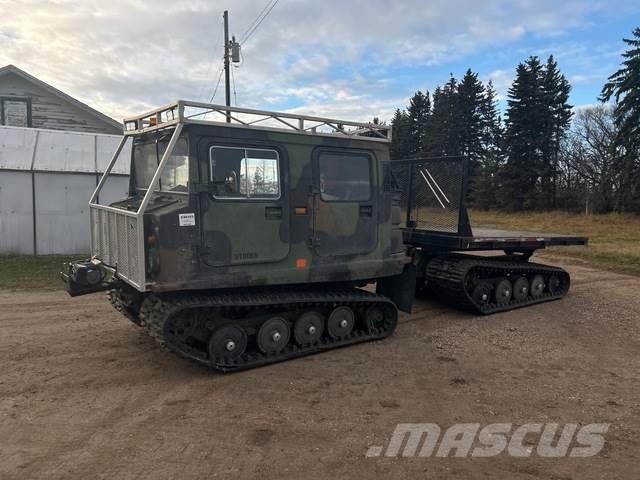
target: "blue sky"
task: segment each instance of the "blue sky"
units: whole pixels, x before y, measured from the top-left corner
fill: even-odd
[[[640,25],[640,1],[518,0],[404,0],[341,0],[279,0],[277,6],[243,46],[243,63],[234,69],[235,89],[234,102],[241,106],[278,110],[291,110],[352,120],[367,120],[375,116],[388,120],[396,108],[404,108],[415,90],[431,90],[448,80],[450,72],[459,79],[470,66],[485,81],[492,79],[502,99],[506,94],[518,63],[535,54],[545,59],[552,52],[573,87],[571,102],[578,107],[595,103],[605,79],[618,67],[624,46],[621,39]],[[179,98],[224,103],[223,86],[215,90],[221,66],[222,42],[222,11],[229,8],[232,32],[241,38],[268,0],[198,0],[179,2],[164,0],[111,1],[75,0],[0,0],[0,65],[11,63],[118,119]]]

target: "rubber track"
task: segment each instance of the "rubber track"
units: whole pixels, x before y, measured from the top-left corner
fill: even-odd
[[[118,311],[136,325],[141,326],[141,321],[139,317],[128,307],[126,303],[117,289],[112,289],[107,292],[107,295],[110,302],[114,309]]]
[[[565,296],[570,286],[570,275],[563,269],[556,267],[522,261],[514,261],[506,257],[481,257],[468,255],[451,254],[433,258],[428,264],[426,270],[427,288],[436,294],[438,300],[442,300],[449,305],[473,313],[486,315],[510,310],[559,299]],[[501,304],[491,303],[479,305],[474,302],[467,288],[467,275],[474,269],[482,269],[487,276],[501,277],[509,274],[522,274],[533,275],[540,274],[546,276],[554,274],[560,278],[562,287],[561,292],[553,293],[546,291],[538,297],[528,297],[521,301],[512,300],[507,303]]]
[[[148,296],[143,303],[140,312],[140,319],[147,328],[148,332],[157,342],[175,352],[193,361],[224,372],[244,370],[358,343],[386,338],[392,334],[397,323],[398,312],[395,304],[385,297],[359,289],[351,288],[319,291],[311,291],[203,294],[176,293]],[[229,360],[221,358],[209,359],[208,354],[176,340],[167,333],[167,321],[174,315],[189,308],[213,308],[223,311],[227,310],[252,308],[286,310],[303,308],[307,310],[343,305],[358,307],[372,304],[382,304],[387,306],[387,313],[392,310],[393,320],[392,325],[388,330],[377,329],[373,331],[355,330],[347,337],[335,340],[324,337],[318,344],[308,347],[301,347],[291,342],[284,350],[276,354],[264,354],[258,351],[247,352],[237,360]]]

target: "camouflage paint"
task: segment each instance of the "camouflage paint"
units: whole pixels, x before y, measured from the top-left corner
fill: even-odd
[[[273,132],[222,126],[186,125],[183,133],[188,139],[190,155],[190,191],[188,195],[157,193],[145,215],[145,238],[154,233],[155,241],[147,249],[150,290],[165,291],[328,282],[352,282],[364,284],[377,278],[401,274],[408,259],[402,240],[400,207],[392,192],[383,191],[384,165],[389,159],[389,144],[360,138],[356,139]],[[253,200],[213,198],[209,183],[210,173],[209,152],[211,146],[221,146],[272,149],[279,153],[280,198]],[[322,151],[367,153],[371,159],[371,197],[368,201],[327,203],[322,200],[319,188],[318,156]],[[179,226],[180,213],[195,213],[196,226]],[[295,214],[296,207],[306,207],[306,215]],[[280,210],[281,218],[269,216]]]

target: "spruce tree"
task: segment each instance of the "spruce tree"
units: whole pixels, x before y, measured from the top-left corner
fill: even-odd
[[[544,79],[544,68],[537,57],[531,57],[525,62],[519,64],[516,70],[516,77],[508,93],[508,103],[505,142],[507,161],[502,171],[501,203],[506,210],[516,210],[536,208],[540,206],[540,192],[539,188],[541,173],[545,163],[543,154],[546,130],[548,126],[548,109],[545,102],[543,85]]]
[[[540,206],[547,209],[556,208],[557,196],[557,186],[558,164],[561,143],[570,125],[572,114],[572,106],[568,103],[571,87],[565,76],[560,73],[558,65],[553,56],[549,56],[545,67],[543,84],[544,104],[546,108],[545,129],[542,149],[543,163],[540,170],[542,202]]]
[[[483,133],[483,101],[485,94],[485,88],[478,78],[477,74],[468,69],[457,87],[454,119],[454,123],[451,128],[457,140],[459,153],[467,158],[469,163],[468,168],[469,179],[468,186],[468,198],[473,200],[475,186],[481,160],[485,157],[487,147]]]
[[[640,150],[640,27],[633,30],[633,38],[624,38],[623,42],[629,47],[622,55],[624,60],[620,69],[610,76],[602,91],[601,100],[605,102],[615,100],[614,113],[615,121],[618,131],[616,146],[623,155],[620,191],[617,210],[632,210],[636,212],[640,212]]]
[[[390,155],[391,159],[403,159],[408,157],[410,153],[409,122],[409,118],[407,114],[404,110],[397,109],[391,122],[392,128],[392,142],[390,148]]]
[[[499,176],[502,160],[502,140],[503,132],[501,119],[497,107],[497,94],[490,80],[485,89],[480,108],[481,114],[481,128],[482,153],[479,159],[474,176],[470,179],[470,199],[473,206],[486,210],[498,207]]]
[[[443,156],[447,155],[451,156],[460,154],[458,118],[457,93],[457,80],[452,76],[447,84],[443,87],[437,87],[433,95],[433,109],[426,129],[423,135],[423,153],[428,156]]]
[[[425,132],[431,115],[431,99],[428,91],[424,94],[418,90],[410,100],[410,104],[407,110],[408,122],[408,131],[409,155],[420,155],[424,149],[423,141]]]

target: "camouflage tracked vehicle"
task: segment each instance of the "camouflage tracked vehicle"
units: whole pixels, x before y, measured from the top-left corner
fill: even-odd
[[[582,238],[492,231],[473,236],[464,207],[466,162],[461,158],[417,159],[389,162],[390,128],[385,126],[179,101],[125,121],[124,137],[90,201],[92,259],[71,263],[62,275],[72,297],[107,289],[113,306],[168,348],[188,358],[223,371],[239,370],[388,336],[395,330],[399,310],[410,312],[415,291],[429,290],[448,303],[479,313],[489,313],[559,298],[569,289],[569,275],[561,269],[528,263],[532,251],[553,244],[585,244]],[[99,194],[128,138],[132,143],[129,196],[108,206],[98,203]],[[504,249],[504,257],[477,257],[450,252]],[[359,288],[375,283],[377,293]]]

